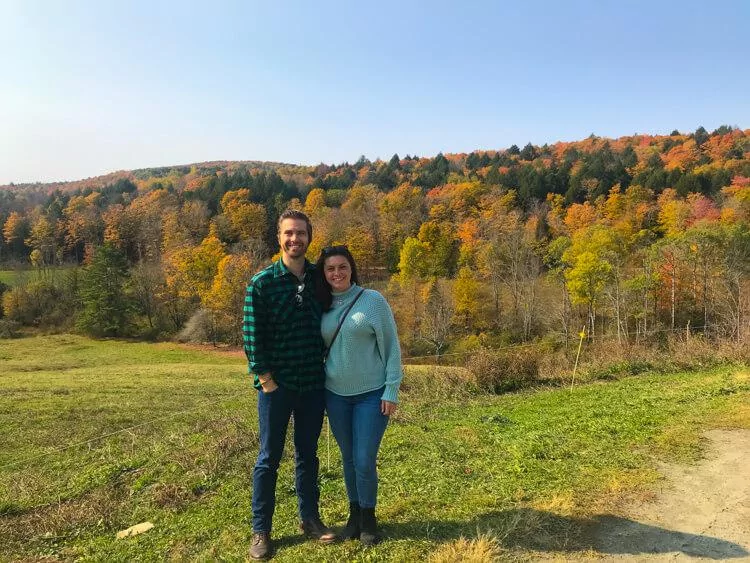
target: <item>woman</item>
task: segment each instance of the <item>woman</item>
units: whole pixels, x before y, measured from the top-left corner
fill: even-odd
[[[402,373],[400,349],[395,322],[389,305],[380,293],[359,287],[355,261],[346,246],[334,246],[323,249],[316,268],[318,279],[317,290],[324,312],[320,330],[328,350],[326,361],[326,407],[332,431],[341,451],[345,482],[350,505],[349,519],[341,535],[344,539],[359,537],[363,544],[371,545],[379,541],[375,511],[378,486],[376,464],[377,453],[390,416],[396,410]]]

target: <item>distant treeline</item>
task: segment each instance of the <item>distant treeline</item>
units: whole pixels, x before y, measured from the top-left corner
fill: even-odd
[[[214,162],[181,167],[137,170],[68,184],[15,186],[0,190],[0,262],[10,267],[25,265],[37,272],[26,284],[3,291],[3,314],[6,333],[24,325],[80,329],[95,334],[164,337],[181,332],[187,338],[238,339],[243,288],[248,278],[276,252],[275,219],[287,206],[304,209],[316,227],[310,259],[329,243],[348,243],[368,281],[391,279],[381,285],[392,301],[407,351],[437,352],[484,343],[535,339],[552,333],[564,336],[586,323],[589,334],[611,333],[624,341],[645,338],[658,330],[692,326],[726,338],[743,339],[750,330],[750,132],[723,126],[709,134],[703,127],[690,134],[644,135],[607,139],[594,136],[575,142],[420,158],[410,155],[372,162],[363,156],[353,164],[306,166],[252,162]],[[55,266],[72,263],[85,266],[55,274]]]

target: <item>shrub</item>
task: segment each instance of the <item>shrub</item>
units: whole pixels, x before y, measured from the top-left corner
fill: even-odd
[[[483,347],[486,339],[484,334],[475,335],[474,333],[463,337],[458,340],[450,347],[449,352],[453,354],[469,356],[476,350]]]
[[[480,348],[468,358],[467,367],[473,374],[479,388],[490,393],[500,393],[514,390],[529,386],[538,381],[539,371],[539,351],[532,347],[507,350],[495,350],[487,348]]]
[[[1,307],[2,301],[2,297],[5,292],[11,289],[11,286],[8,285],[0,281],[0,317],[1,319],[4,315],[2,305]]]
[[[719,348],[719,354],[729,361],[750,364],[750,343],[741,341],[739,342],[735,340],[730,340],[721,342]]]
[[[63,289],[49,281],[41,280],[14,287],[2,294],[2,307],[5,318],[24,326],[54,326],[70,318],[70,313],[67,309],[70,302]]]
[[[439,401],[444,401],[452,399],[461,400],[477,392],[476,386],[473,375],[466,368],[450,366],[415,365],[405,365],[404,370],[404,376],[400,391],[410,396],[415,400],[424,402]]]
[[[177,334],[175,338],[178,342],[199,343],[207,342],[209,340],[213,330],[213,325],[210,313],[204,309],[200,309],[195,312],[185,324],[182,330]]]
[[[0,339],[15,338],[18,334],[18,330],[20,326],[18,322],[12,320],[0,318]]]
[[[726,361],[720,352],[716,342],[712,342],[700,335],[696,335],[689,338],[675,337],[669,339],[669,353],[670,363],[679,369],[692,369],[708,367]]]

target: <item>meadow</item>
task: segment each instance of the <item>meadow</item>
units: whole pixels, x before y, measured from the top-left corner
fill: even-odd
[[[0,282],[10,286],[15,286],[18,282],[18,280],[21,275],[19,271],[15,270],[0,270]]]
[[[0,282],[12,287],[23,285],[35,280],[46,279],[50,281],[60,280],[67,273],[77,268],[77,266],[66,264],[61,266],[49,266],[40,270],[27,267],[19,267],[12,269],[0,269]]]
[[[257,451],[255,399],[241,352],[198,347],[89,339],[71,334],[0,341],[0,560],[54,558],[98,561],[245,560],[250,538],[251,473]],[[586,525],[598,515],[612,513],[626,500],[648,496],[659,480],[659,461],[694,461],[702,456],[701,430],[713,427],[750,427],[750,372],[740,364],[729,364],[700,371],[644,374],[589,381],[573,388],[551,385],[502,396],[478,392],[467,369],[430,366],[407,366],[401,407],[385,436],[379,464],[381,483],[378,511],[387,540],[369,549],[351,541],[323,547],[303,539],[297,530],[291,447],[287,448],[279,479],[274,535],[278,546],[277,561],[397,561],[439,558],[477,535],[496,539],[495,553],[505,559],[527,560],[543,553],[586,553],[591,544]],[[328,524],[343,526],[347,507],[337,448],[324,429],[320,444],[322,517]],[[116,532],[146,520],[155,528],[137,537],[115,540]]]

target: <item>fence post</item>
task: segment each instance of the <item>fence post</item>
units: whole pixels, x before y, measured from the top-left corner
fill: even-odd
[[[582,345],[585,335],[586,326],[584,326],[579,334],[580,339],[576,357],[574,365],[574,368],[571,383],[571,391],[572,391],[574,384],[575,377],[578,363],[581,351]]]

